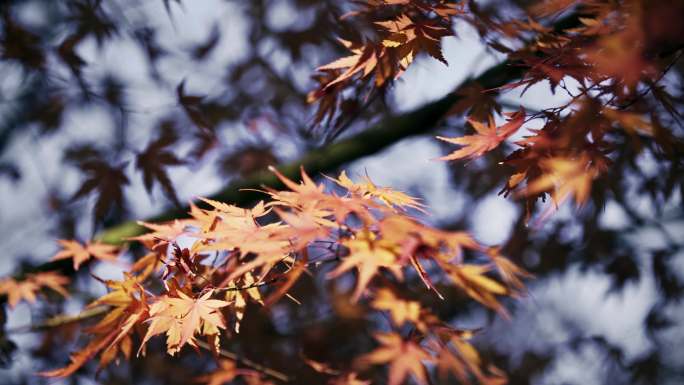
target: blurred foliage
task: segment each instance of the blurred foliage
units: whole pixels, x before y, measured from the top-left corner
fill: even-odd
[[[186,13],[194,6],[193,1],[7,0],[0,3],[0,179],[3,184],[21,183],[24,173],[20,166],[21,142],[28,139],[32,148],[61,140],[59,161],[49,167],[44,221],[50,223],[53,237],[88,238],[98,230],[137,216],[128,207],[136,186],[172,206],[182,206],[177,189],[183,182],[176,168],[191,173],[208,164],[225,178],[240,178],[334,140],[339,135],[360,130],[394,112],[389,86],[370,93],[368,83],[340,94],[337,111],[324,125],[316,124],[316,111],[306,100],[317,79],[310,79],[315,67],[347,54],[335,37],[358,42],[373,34],[364,20],[342,16],[354,9],[355,3],[331,0],[257,0],[220,2],[225,12],[201,39],[183,39]],[[660,106],[654,136],[611,133],[611,138],[620,150],[611,155],[612,164],[602,178],[595,180],[587,204],[576,212],[566,207],[540,227],[529,226],[529,204],[515,199],[517,216],[501,252],[537,276],[527,284],[534,293],[574,277],[573,270],[610,280],[610,287],[598,295],[628,297],[636,287],[653,287],[650,308],[635,334],[644,335],[647,345],[635,356],[626,342],[590,329],[572,313],[574,298],[567,298],[565,308],[529,307],[534,298],[506,302],[514,321],[503,326],[493,313],[471,305],[460,292],[439,287],[450,300],[445,304],[426,291],[406,293],[456,325],[476,321],[485,331],[473,339],[484,360],[495,364],[508,374],[510,384],[557,383],[551,375],[567,364],[580,372],[588,361],[598,362],[598,382],[614,384],[678,384],[684,381],[684,358],[680,350],[684,276],[682,248],[684,169],[681,146],[684,60],[678,60],[663,75],[667,90],[653,86],[644,97]],[[294,377],[297,384],[324,384],[328,377],[302,359],[309,356],[345,369],[349,358],[370,351],[374,346],[370,328],[363,309],[317,276],[303,276],[291,290],[301,304],[283,301],[268,312],[248,303],[241,332],[224,343],[229,350]],[[164,354],[161,341],[151,340],[148,355],[109,367],[96,378],[102,384],[154,383],[183,384],[215,367],[210,355],[186,350],[172,359]],[[472,228],[472,213],[467,209],[500,192],[509,178],[513,167],[499,164],[514,147],[507,143],[466,165],[450,166],[451,188],[462,197],[465,210],[442,228]],[[0,331],[0,365],[29,361],[29,370],[65,362],[78,329],[71,323],[47,333],[37,347],[19,347],[7,330]],[[463,114],[483,119],[511,98],[504,93],[486,93],[475,83],[457,91],[471,103],[458,103],[437,127],[444,135],[465,135]],[[539,1],[510,1],[469,2],[481,23],[479,32],[485,42],[502,38],[486,31],[487,22],[511,19]],[[682,25],[662,15],[681,15],[682,1],[651,2],[664,21],[648,19],[646,29],[657,32],[660,24]],[[125,55],[140,55],[144,62],[135,77],[123,78],[105,62],[112,55],[120,57],[117,66],[127,62]],[[21,384],[48,382],[21,368],[10,376],[0,371],[0,382]],[[67,305],[58,296],[48,304],[40,304],[33,310],[45,317],[62,313]],[[650,43],[664,51],[681,52],[682,42],[653,35]],[[556,325],[529,322],[529,313],[553,312]],[[84,113],[97,112],[99,127],[78,127]],[[630,108],[651,113],[653,103],[634,101]],[[672,148],[663,148],[659,135],[665,132],[674,137]],[[238,57],[220,55],[230,45],[241,45]],[[385,373],[379,368],[369,372],[374,383],[382,383]],[[607,212],[618,213],[622,223],[612,225],[605,222]],[[61,183],[68,172],[77,175],[77,184]],[[623,315],[614,313],[610,322],[620,323]],[[92,378],[93,368],[85,369],[83,379]],[[603,290],[587,280],[588,290]],[[92,299],[88,293],[79,293],[84,302]],[[287,8],[281,16],[273,15],[279,7]],[[4,326],[7,314],[3,308],[0,321]],[[133,256],[142,257],[141,250],[131,249]],[[226,26],[240,18],[240,27]],[[82,223],[93,223],[86,234]],[[569,360],[577,355],[589,361]],[[81,383],[79,375],[68,381]]]

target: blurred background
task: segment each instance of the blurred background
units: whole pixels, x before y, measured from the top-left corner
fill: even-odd
[[[330,141],[327,130],[312,124],[315,111],[306,101],[315,68],[345,54],[336,37],[357,33],[353,20],[338,18],[353,8],[351,2],[328,0],[140,0],[96,1],[5,0],[0,3],[0,211],[1,277],[46,261],[57,251],[56,238],[89,239],[102,229],[125,220],[144,219],[181,207],[195,197],[212,195],[232,182],[274,164],[289,163]],[[513,146],[467,164],[433,161],[450,150],[434,138],[436,134],[456,136],[464,132],[462,114],[454,114],[430,130],[398,140],[368,156],[350,159],[338,170],[419,196],[430,209],[424,221],[444,228],[465,229],[486,245],[503,245],[505,254],[537,276],[528,282],[529,296],[505,303],[513,316],[508,321],[463,300],[444,307],[442,317],[461,327],[484,328],[475,341],[484,356],[509,374],[511,384],[684,384],[684,306],[684,214],[682,210],[683,166],[680,158],[674,171],[647,148],[628,150],[593,194],[592,203],[578,212],[567,204],[540,226],[528,227],[522,202],[498,195],[507,175],[497,163]],[[185,383],[209,366],[190,352],[174,359],[155,353],[105,371],[97,378],[85,375],[62,381],[40,379],[32,373],[65,362],[72,344],[46,350],[44,337],[10,331],[41,320],[36,315],[77,312],[90,297],[105,290],[85,273],[73,298],[56,304],[21,304],[7,313],[5,338],[18,346],[11,354],[4,341],[0,384],[65,383]],[[506,58],[487,48],[476,30],[462,22],[456,29],[457,37],[443,39],[445,64],[420,56],[391,89],[369,100],[347,99],[340,139],[349,138],[388,117],[417,109],[437,100]],[[267,357],[269,366],[290,369],[297,352],[334,357],[354,343],[344,339],[344,331],[361,327],[354,310],[338,303],[317,303],[312,290],[302,287],[302,307],[283,305],[268,315],[254,311],[253,320],[228,346],[246,357]],[[541,83],[520,96],[520,89],[496,95],[506,112],[523,105],[529,112],[562,104],[567,98]],[[482,1],[483,10],[501,15],[519,14],[523,1]],[[682,65],[667,74],[666,83],[682,101]],[[123,266],[100,266],[91,273],[105,279],[120,279]],[[317,383],[303,373],[301,383]]]

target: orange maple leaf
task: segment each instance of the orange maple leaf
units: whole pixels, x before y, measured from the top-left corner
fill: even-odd
[[[588,199],[593,180],[598,176],[598,172],[590,163],[590,158],[586,153],[577,158],[561,157],[545,159],[540,162],[540,166],[544,173],[543,175],[529,183],[523,194],[529,196],[552,190],[551,196],[556,206],[560,205],[573,195],[578,205],[584,204]]]
[[[58,240],[57,242],[61,245],[63,249],[53,256],[52,261],[73,258],[73,270],[78,270],[81,264],[93,257],[100,260],[116,260],[118,256],[118,247],[98,242],[88,242],[82,244],[74,240]]]
[[[343,69],[347,69],[324,87],[324,89],[328,89],[333,86],[349,79],[360,72],[362,78],[367,76],[375,70],[377,66],[379,57],[382,56],[383,48],[370,44],[360,47],[355,47],[353,43],[345,40],[339,39],[341,43],[351,51],[352,55],[338,59],[326,65],[317,68],[317,71],[334,71]]]
[[[376,334],[375,337],[382,345],[375,350],[359,358],[359,365],[376,364],[384,364],[389,363],[389,372],[388,385],[399,385],[403,383],[409,375],[412,375],[416,382],[421,385],[428,384],[427,373],[423,361],[429,361],[433,358],[419,345],[411,341],[405,341],[398,333],[387,333],[383,334]]]
[[[0,295],[7,295],[10,308],[14,308],[22,299],[30,303],[35,303],[37,297],[36,293],[40,290],[45,287],[49,288],[68,298],[68,293],[64,287],[69,281],[68,277],[63,276],[56,272],[51,271],[27,275],[24,280],[18,281],[11,277],[0,280]]]
[[[507,138],[518,130],[524,122],[525,113],[523,109],[510,115],[508,122],[497,128],[493,118],[490,114],[488,126],[469,118],[468,121],[478,133],[474,135],[467,135],[460,137],[452,138],[437,136],[438,139],[451,143],[465,146],[448,155],[437,159],[444,160],[474,159],[481,156],[497,147]]]

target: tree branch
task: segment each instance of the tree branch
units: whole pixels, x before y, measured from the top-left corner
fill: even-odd
[[[78,322],[99,316],[104,314],[112,309],[108,306],[98,306],[93,308],[87,309],[75,315],[58,315],[48,319],[43,322],[10,329],[6,331],[8,334],[17,333],[24,333],[40,331]],[[265,366],[246,358],[240,356],[235,353],[223,349],[219,349],[219,355],[225,358],[231,359],[255,370],[263,373],[278,380],[285,382],[289,382],[289,377],[283,373]],[[213,346],[201,340],[195,340],[197,345],[209,351],[213,351]]]
[[[247,358],[241,357],[235,353],[222,349],[219,350],[219,355],[225,358],[231,359],[255,370],[263,373],[267,375],[283,382],[287,382],[291,379],[287,375],[274,369],[267,367],[251,360]],[[209,344],[204,341],[200,340],[195,340],[196,344],[201,347],[207,350],[212,351],[213,347]]]
[[[311,151],[302,157],[290,163],[276,166],[281,173],[289,178],[297,179],[301,165],[309,174],[315,174],[333,171],[339,167],[354,160],[379,152],[389,146],[409,137],[424,134],[432,130],[445,115],[453,104],[462,98],[454,92],[443,97],[411,112],[391,117],[351,137]],[[208,198],[240,205],[245,205],[264,197],[260,192],[250,190],[259,189],[265,186],[276,188],[284,187],[278,178],[269,171],[259,171],[243,179],[232,182],[225,188]],[[476,82],[486,89],[496,88],[522,75],[523,69],[505,62],[491,68],[477,78],[465,83]],[[97,236],[98,240],[112,244],[122,244],[125,238],[142,234],[146,230],[134,221],[130,221],[106,229]],[[153,222],[166,221],[185,215],[187,208],[180,210],[170,210],[148,220]]]
[[[7,334],[26,333],[35,332],[53,328],[77,322],[98,316],[106,313],[111,310],[109,306],[98,306],[92,308],[86,309],[75,315],[71,315],[61,314],[50,318],[40,323],[33,324],[12,328],[6,330]]]
[[[292,179],[298,179],[300,166],[304,167],[309,174],[330,172],[345,164],[365,156],[374,154],[408,137],[424,134],[432,130],[447,113],[453,104],[462,98],[457,91],[474,82],[479,84],[484,89],[496,89],[524,75],[524,69],[521,65],[507,60],[489,69],[476,78],[467,80],[453,92],[439,99],[410,112],[391,117],[353,136],[311,151],[295,161],[275,167],[283,174]],[[243,206],[265,197],[256,190],[266,186],[273,188],[284,188],[282,183],[273,173],[266,171],[261,171],[230,183],[223,189],[208,198]],[[109,244],[122,245],[127,238],[137,236],[145,232],[145,228],[132,221],[128,221],[108,228],[97,235],[96,239]],[[34,272],[56,270],[66,274],[73,274],[72,262],[67,259],[49,262],[23,270],[14,276],[21,279],[25,274]],[[180,209],[172,209],[152,218],[147,218],[147,222],[159,222],[171,220],[186,215],[188,207]],[[557,31],[578,26],[581,14],[572,14],[555,22],[553,28]],[[6,300],[5,296],[0,296],[0,305]]]
[[[297,179],[301,165],[310,174],[330,172],[345,164],[365,156],[374,154],[404,139],[430,132],[446,114],[454,103],[462,98],[454,92],[410,112],[391,117],[353,136],[311,151],[293,162],[276,166],[281,173],[291,179]],[[245,178],[233,181],[225,188],[207,198],[243,206],[264,198],[264,195],[255,190],[267,186],[273,188],[284,188],[282,182],[272,173],[267,170],[253,173]],[[476,78],[466,81],[458,89],[474,82],[478,83],[485,89],[493,89],[518,78],[524,73],[522,68],[506,61],[491,68]],[[145,228],[133,221],[127,221],[104,230],[96,236],[96,240],[115,245],[121,245],[130,237],[138,236],[145,232]],[[73,274],[71,260],[60,260],[46,263],[20,271],[15,277],[20,278],[28,273],[56,270],[66,274]],[[186,215],[188,208],[172,209],[154,217],[146,219],[147,222],[158,222],[171,220]]]

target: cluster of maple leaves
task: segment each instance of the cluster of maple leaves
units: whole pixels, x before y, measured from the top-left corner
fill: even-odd
[[[155,336],[164,336],[168,354],[174,355],[186,346],[207,348],[219,355],[222,341],[239,332],[247,302],[269,307],[285,297],[298,301],[288,293],[305,271],[333,266],[325,276],[335,280],[354,271],[356,283],[349,301],[367,303],[373,311],[387,312],[396,330],[376,333],[378,348],[358,358],[353,365],[354,370],[338,371],[312,359],[310,365],[330,375],[334,384],[367,384],[358,377],[369,365],[389,365],[388,384],[398,385],[411,375],[419,384],[428,384],[426,365],[435,364],[442,376],[453,375],[463,380],[473,376],[484,383],[504,383],[505,376],[493,367],[482,368],[477,352],[468,341],[471,332],[451,327],[418,302],[403,297],[401,286],[418,283],[405,276],[411,269],[429,291],[442,298],[437,285],[455,285],[471,298],[501,313],[506,313],[497,297],[515,295],[524,289],[520,280],[528,274],[500,255],[496,249],[482,246],[464,232],[443,231],[421,224],[408,212],[424,209],[417,200],[401,192],[375,185],[368,179],[356,184],[344,172],[331,180],[338,189],[328,192],[323,183],[317,184],[302,170],[302,183],[296,183],[272,169],[289,189],[281,191],[269,189],[264,191],[271,199],[247,209],[207,199],[210,210],[192,205],[189,218],[159,224],[141,223],[151,231],[133,239],[146,247],[149,253],[132,264],[121,281],[104,281],[110,292],[88,304],[87,309],[105,306],[110,310],[96,323],[85,330],[91,337],[88,344],[71,356],[71,362],[65,367],[40,373],[49,377],[67,377],[99,354],[99,368],[103,368],[121,356],[128,359],[145,353],[148,341]],[[59,241],[62,248],[52,259],[71,258],[75,270],[91,259],[106,261],[117,260],[120,250],[97,242],[82,244],[75,241]],[[250,369],[238,368],[232,360],[219,361],[218,370],[202,379],[215,385],[240,374],[256,384],[261,375]],[[1,286],[24,285],[24,298],[32,301],[41,283],[66,294],[53,273],[43,273],[20,283],[6,283]],[[465,250],[481,254],[484,259],[467,260]],[[408,337],[399,332],[408,323],[414,331]],[[153,291],[153,282],[161,282],[162,291]]]
[[[311,368],[330,376],[331,384],[367,384],[362,374],[370,365],[387,365],[389,385],[402,384],[410,375],[418,384],[428,384],[428,366],[434,366],[438,375],[491,384],[505,383],[505,377],[497,368],[485,366],[468,339],[472,332],[453,328],[417,301],[406,298],[400,289],[415,275],[429,291],[441,298],[440,285],[456,285],[470,298],[505,315],[499,297],[520,294],[527,273],[500,255],[497,248],[485,248],[463,232],[443,231],[420,223],[408,213],[424,209],[416,199],[400,192],[374,185],[369,179],[357,184],[343,173],[332,179],[339,190],[328,192],[302,171],[302,183],[295,183],[275,171],[288,190],[265,189],[270,201],[246,208],[204,199],[210,210],[191,205],[190,218],[164,223],[141,223],[151,231],[133,239],[146,247],[148,253],[132,265],[122,281],[105,281],[110,292],[87,306],[91,308],[103,306],[111,310],[88,330],[92,340],[74,355],[66,367],[41,373],[50,377],[67,377],[98,355],[100,369],[122,356],[126,359],[145,354],[148,341],[157,336],[165,337],[167,352],[173,356],[187,346],[209,349],[220,356],[221,342],[240,330],[248,302],[269,308],[281,300],[299,301],[288,292],[307,270],[332,267],[325,276],[334,281],[353,272],[357,278],[349,300],[367,304],[371,310],[388,314],[394,330],[376,333],[378,348],[356,359],[350,369],[339,370],[310,359]],[[525,135],[513,144],[518,147],[501,161],[511,172],[502,193],[525,198],[530,212],[538,198],[550,195],[555,207],[572,198],[580,205],[588,201],[595,180],[611,170],[611,156],[625,142],[623,138],[655,141],[665,153],[672,150],[673,139],[662,120],[678,121],[679,115],[666,88],[659,83],[681,54],[681,27],[652,26],[672,6],[671,2],[579,0],[553,0],[540,2],[530,9],[529,20],[497,21],[469,2],[414,0],[367,0],[356,11],[344,16],[368,19],[374,36],[361,41],[341,41],[352,53],[318,69],[319,87],[310,93],[310,101],[318,103],[317,123],[331,122],[345,98],[364,88],[371,92],[388,88],[422,52],[442,61],[441,38],[453,35],[453,21],[459,19],[474,25],[491,47],[508,55],[509,64],[525,68],[523,78],[491,91],[474,84],[459,90],[458,110],[471,113],[467,120],[474,134],[438,139],[460,146],[441,160],[473,160],[504,145],[509,137],[525,129]],[[568,103],[536,112],[523,109],[504,115],[506,122],[497,125],[494,113],[502,110],[492,96],[547,81],[553,92],[561,89],[569,95]],[[0,294],[8,294],[11,307],[23,299],[34,302],[38,291],[47,287],[65,296],[68,279],[52,271],[0,281]],[[164,169],[158,164],[175,165],[182,162],[166,151],[174,139],[161,136],[137,160],[149,189],[155,179],[172,195]],[[96,242],[83,244],[65,240],[55,259],[72,259],[74,270],[90,259],[117,260],[119,249]],[[261,372],[239,366],[234,360],[220,359],[217,370],[201,379],[215,385],[242,376],[249,384],[268,383]],[[96,189],[110,190],[103,184],[125,182],[125,176],[96,162],[82,164],[93,176],[76,195]],[[546,24],[560,15],[574,20],[560,27]],[[533,118],[543,120],[542,129],[523,128]],[[412,328],[409,336],[400,332],[408,323]],[[121,199],[115,194],[104,199],[115,202]],[[479,254],[480,260],[467,259],[468,254]]]
[[[638,147],[641,140],[654,141],[660,149],[672,155],[677,151],[672,144],[675,140],[663,119],[681,126],[679,112],[673,107],[675,99],[660,82],[681,56],[684,30],[680,25],[664,25],[658,20],[670,20],[673,10],[684,11],[683,4],[671,1],[655,2],[639,0],[608,1],[602,0],[548,0],[536,2],[528,10],[528,19],[497,20],[472,2],[408,0],[365,1],[360,10],[344,17],[364,17],[370,20],[377,38],[357,42],[341,41],[353,54],[318,68],[320,87],[310,94],[310,100],[318,103],[317,123],[330,122],[348,89],[359,89],[372,80],[372,90],[384,90],[409,67],[415,56],[423,52],[445,63],[441,50],[441,37],[453,36],[453,23],[458,20],[471,24],[494,50],[507,54],[509,65],[525,69],[522,79],[488,90],[472,82],[454,92],[460,97],[453,112],[469,111],[468,124],[476,133],[459,137],[437,137],[442,140],[462,146],[441,160],[471,160],[499,147],[512,135],[524,131],[525,136],[514,143],[517,148],[500,162],[510,170],[510,177],[500,193],[526,199],[528,214],[532,213],[536,201],[550,194],[553,203],[541,217],[546,218],[556,207],[573,197],[579,207],[588,201],[594,180],[610,170],[612,153],[618,151],[628,136]],[[509,114],[507,122],[497,127],[493,114],[502,110],[495,98],[501,91],[522,90],[521,95],[530,87],[545,81],[554,93],[559,89],[567,93],[569,102],[526,115],[525,109]],[[542,129],[525,129],[524,124],[534,119],[543,121]]]
[[[437,2],[408,0],[374,0],[360,3],[360,8],[343,16],[343,18],[351,17],[364,19],[372,24],[377,39],[366,39],[362,41],[339,40],[352,54],[336,60],[317,69],[320,73],[313,78],[319,83],[319,87],[308,95],[309,102],[316,102],[319,106],[314,120],[319,123],[326,121],[331,124],[340,105],[344,103],[345,91],[353,90],[354,95],[367,84],[371,84],[370,90],[381,90],[403,74],[418,54],[426,53],[446,64],[441,51],[441,37],[453,36],[452,23],[453,17],[463,13],[463,4],[441,1]],[[393,12],[393,16],[389,18],[381,14],[386,11]]]

